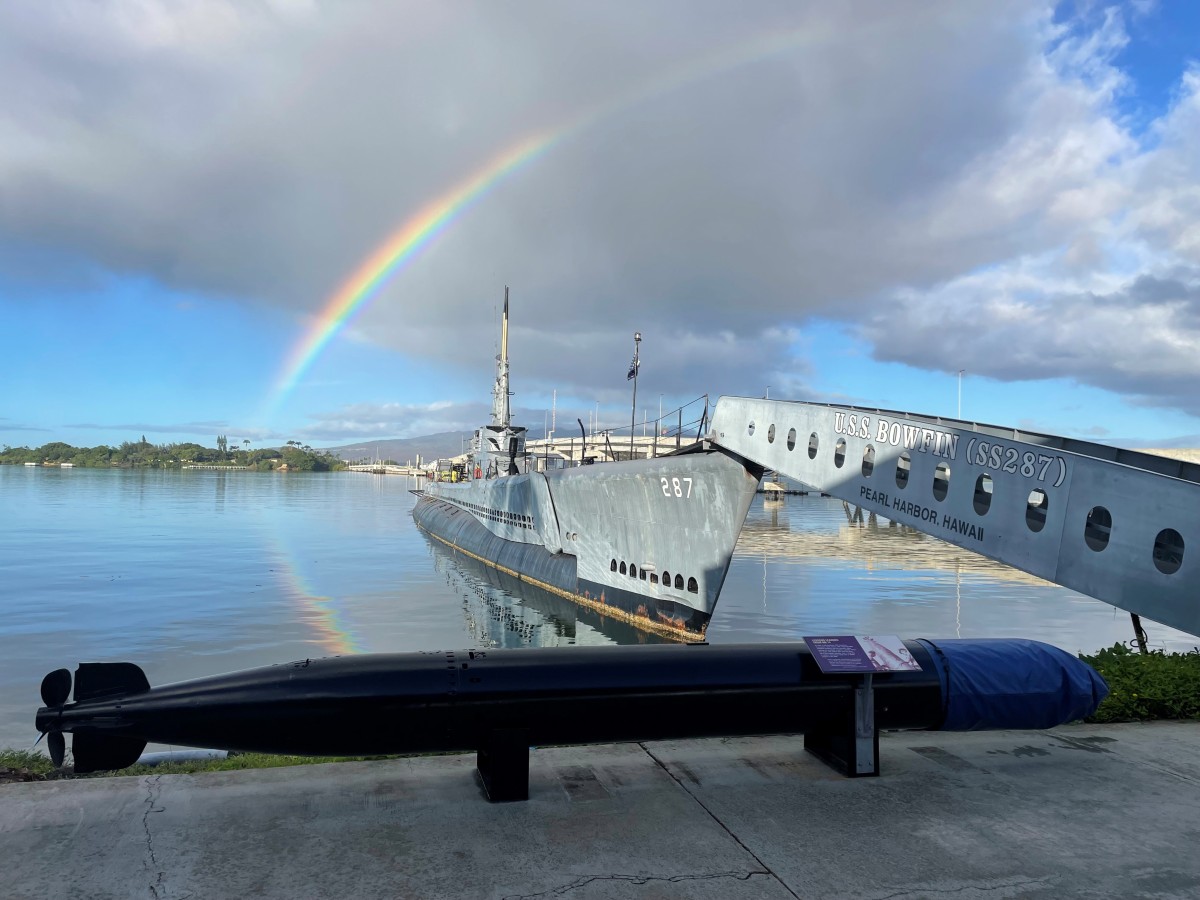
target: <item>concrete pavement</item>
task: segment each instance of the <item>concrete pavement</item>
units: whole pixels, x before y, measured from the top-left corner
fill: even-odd
[[[491,805],[483,797],[469,755],[184,776],[123,777],[0,786],[0,897],[10,900],[45,898],[551,898],[875,898],[1200,898],[1200,723],[1158,723],[1149,725],[1069,726],[1043,732],[884,734],[880,743],[882,778],[846,780],[803,751],[800,737],[745,738],[538,749],[532,755],[529,802]]]

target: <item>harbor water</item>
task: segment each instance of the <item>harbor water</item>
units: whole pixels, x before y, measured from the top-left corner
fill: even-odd
[[[132,661],[143,667],[152,685],[308,657],[413,650],[643,642],[655,639],[456,556],[415,528],[411,515],[416,480],[356,473],[284,474],[242,471],[110,470],[0,466],[0,747],[29,748],[38,736],[32,726],[41,678],[50,670],[87,661]],[[820,634],[898,634],[904,637],[1030,637],[1074,652],[1091,652],[1132,636],[1128,614],[887,521],[864,516],[837,500],[813,495],[770,501],[760,495],[752,507],[708,634],[709,642],[793,640]],[[1146,622],[1153,647],[1189,651],[1200,639]]]

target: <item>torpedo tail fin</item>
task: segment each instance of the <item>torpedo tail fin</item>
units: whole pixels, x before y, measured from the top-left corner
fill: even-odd
[[[77,669],[74,682],[74,698],[75,702],[136,694],[150,690],[150,685],[142,669],[133,663],[121,662],[119,663],[80,663]]]
[[[66,752],[65,731],[75,731],[72,747],[75,772],[81,773],[124,768],[135,763],[147,743],[140,737],[106,733],[90,723],[78,732],[64,718],[65,708],[73,683],[75,703],[120,698],[140,694],[151,689],[143,670],[133,663],[116,663],[80,663],[73,680],[69,671],[62,669],[49,673],[42,682],[41,695],[46,706],[38,711],[36,722],[38,729],[49,737],[47,744],[53,763],[58,766],[63,765]]]
[[[74,734],[72,742],[72,750],[74,761],[74,771],[79,774],[125,768],[135,763],[141,755],[146,745],[143,739],[136,737],[109,735],[98,732],[79,732]]]

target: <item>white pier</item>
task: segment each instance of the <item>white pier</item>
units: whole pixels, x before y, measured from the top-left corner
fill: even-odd
[[[426,468],[419,466],[415,466],[375,463],[366,464],[348,464],[346,467],[348,471],[376,474],[400,475],[409,476],[425,476]]]

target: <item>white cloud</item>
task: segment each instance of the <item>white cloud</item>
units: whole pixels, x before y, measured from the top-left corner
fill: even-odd
[[[35,260],[56,277],[74,263],[152,275],[167,285],[314,313],[372,249],[416,211],[525,136],[560,126],[590,109],[611,109],[499,183],[441,233],[355,323],[360,334],[411,354],[458,362],[493,339],[493,307],[505,282],[513,285],[517,388],[593,394],[598,372],[624,371],[632,329],[644,331],[648,391],[762,392],[764,381],[801,394],[809,374],[794,356],[807,320],[816,315],[859,324],[880,358],[953,371],[971,358],[973,371],[1001,378],[1066,377],[1197,411],[1186,379],[1194,378],[1200,224],[1200,71],[1189,70],[1169,111],[1144,134],[1131,133],[1117,107],[1131,83],[1115,62],[1127,39],[1120,10],[1097,7],[1066,23],[1044,2],[768,2],[743,8],[720,2],[475,4],[284,2],[64,3],[0,6],[0,80],[22,87],[0,98],[0,248],[0,271]],[[335,410],[312,426],[331,434],[407,433],[447,421],[427,409]],[[728,58],[782,34],[793,47],[730,67]]]
[[[1020,170],[1017,215],[1000,230],[1012,236],[1017,219],[1026,219],[1037,240],[992,263],[934,286],[899,289],[862,326],[862,335],[875,344],[877,357],[950,372],[968,364],[974,373],[1006,380],[1063,377],[1122,393],[1141,403],[1172,407],[1200,416],[1200,155],[1200,78],[1194,68],[1184,75],[1176,102],[1141,144],[1120,127],[1112,99],[1124,76],[1111,69],[1111,49],[1121,45],[1120,18],[1110,12],[1099,32],[1047,57],[1066,65],[1055,73],[1056,84],[1037,92],[1057,112],[1047,117],[1034,104],[1027,124],[1009,143],[1039,142],[1040,152],[1001,153],[1002,167]],[[985,223],[996,207],[986,201],[996,193],[970,187],[950,207]],[[1065,93],[1073,102],[1052,99]]]

